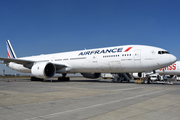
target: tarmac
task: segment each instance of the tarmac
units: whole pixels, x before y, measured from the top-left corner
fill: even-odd
[[[154,84],[135,84],[135,80],[132,80],[128,83],[124,82],[120,83],[114,83],[109,79],[97,79],[75,78],[71,78],[71,81],[67,82],[59,82],[54,79],[52,80],[46,80],[42,82],[38,81],[30,81],[30,79],[26,79],[4,78],[6,79],[0,78],[0,120],[179,120],[180,116],[180,81],[173,81],[174,85],[152,83]]]

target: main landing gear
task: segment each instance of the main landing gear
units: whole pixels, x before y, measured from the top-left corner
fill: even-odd
[[[62,77],[58,77],[58,81],[70,81],[70,78],[65,76],[68,74],[62,74],[63,76]]]
[[[58,77],[58,81],[70,81],[70,78],[65,76],[67,75],[66,74],[62,74],[62,77]],[[31,81],[43,81],[44,79],[33,77],[31,77]]]
[[[149,75],[146,75],[145,80],[144,78],[143,84],[150,84],[150,80],[151,82],[150,77]]]

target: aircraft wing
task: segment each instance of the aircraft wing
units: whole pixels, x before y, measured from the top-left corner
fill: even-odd
[[[0,57],[0,61],[4,61],[0,63],[2,63],[5,64],[10,62],[14,62],[15,63],[24,65],[32,63],[34,63],[34,61],[26,60],[18,59],[4,58]]]
[[[1,62],[0,63],[1,64],[5,64],[11,62],[12,62],[23,65],[24,67],[31,68],[32,67],[34,63],[38,62],[39,61],[26,60],[20,59],[16,58],[18,59],[4,58],[0,57],[0,61],[3,61]],[[63,69],[61,68],[68,67],[66,65],[62,64],[52,63],[56,66],[56,70]]]

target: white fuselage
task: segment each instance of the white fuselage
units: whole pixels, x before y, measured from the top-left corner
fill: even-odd
[[[52,54],[43,55],[28,57],[19,58],[19,59],[26,60],[32,60],[38,62],[50,62],[54,64],[60,64],[68,66],[64,68],[56,71],[56,73],[87,73],[91,72],[96,73],[112,73],[133,72],[140,72],[159,69],[174,63],[176,61],[176,57],[171,54],[160,54],[157,52],[162,51],[167,51],[165,50],[160,48],[148,46],[140,45],[127,45],[123,46],[119,46],[103,48],[86,50],[77,51]],[[22,72],[31,73],[31,69],[27,68],[22,65],[10,62],[7,66],[15,70]]]

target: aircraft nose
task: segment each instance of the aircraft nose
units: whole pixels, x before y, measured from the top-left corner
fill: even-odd
[[[172,63],[176,62],[177,60],[177,58],[173,55],[171,55],[170,59]]]

